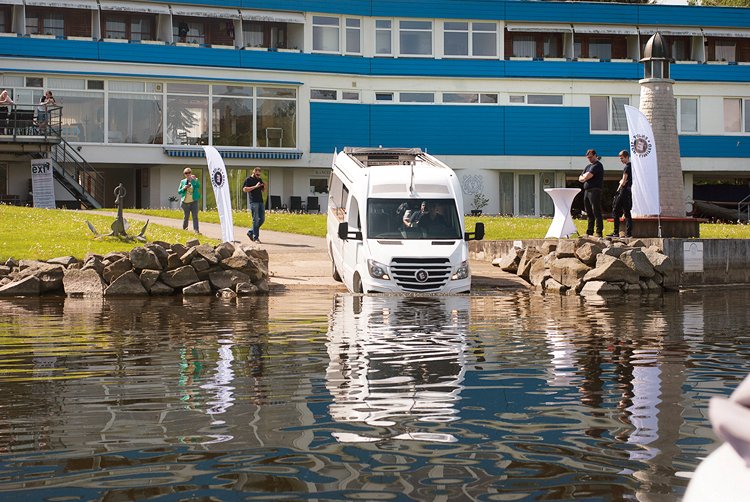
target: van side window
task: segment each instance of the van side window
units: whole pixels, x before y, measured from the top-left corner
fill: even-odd
[[[360,214],[357,199],[354,197],[352,197],[350,206],[349,217],[349,226],[354,230],[359,230],[361,227]]]
[[[329,182],[329,208],[331,208],[338,221],[343,223],[346,212],[345,213],[346,195],[343,194],[345,188],[340,178],[336,174],[332,173]]]

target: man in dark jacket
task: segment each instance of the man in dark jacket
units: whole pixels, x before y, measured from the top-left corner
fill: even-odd
[[[585,153],[589,163],[579,177],[579,182],[584,183],[584,207],[588,217],[587,235],[594,235],[597,237],[602,237],[603,231],[603,218],[601,204],[601,197],[602,193],[604,172],[603,167],[595,150],[590,149]],[[594,231],[596,223],[596,234]]]
[[[628,150],[622,150],[619,154],[619,159],[624,165],[622,177],[618,185],[618,189],[613,204],[614,233],[609,236],[615,237],[619,237],[620,217],[624,215],[625,221],[625,237],[632,237],[632,217],[631,213],[632,205],[632,169]]]

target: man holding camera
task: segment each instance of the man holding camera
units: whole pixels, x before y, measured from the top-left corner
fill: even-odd
[[[249,206],[252,216],[253,228],[248,230],[247,234],[251,241],[260,243],[259,236],[259,231],[265,220],[265,210],[263,198],[263,192],[265,189],[265,185],[261,178],[261,169],[256,167],[253,171],[252,175],[245,180],[243,187],[243,191],[249,194]]]

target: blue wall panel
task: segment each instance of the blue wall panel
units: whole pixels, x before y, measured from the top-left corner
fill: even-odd
[[[191,47],[132,43],[131,44],[100,42],[100,56],[101,60],[114,61],[148,63],[184,65],[216,66],[223,67],[240,67],[240,51],[224,49],[213,49],[205,47]]]
[[[340,151],[344,146],[373,146],[370,141],[370,105],[330,103],[311,102],[310,107],[310,152],[315,153],[322,153],[333,152],[335,148]]]
[[[643,77],[643,66],[638,63],[613,62],[543,61],[521,61],[513,60],[504,62],[506,77],[521,78],[575,78],[598,79],[630,79],[637,80]]]
[[[2,37],[0,40],[0,53],[4,55],[27,57],[52,58],[63,58],[67,59],[74,58],[95,60],[99,58],[98,49],[98,43],[94,41],[86,41],[55,39],[41,39],[25,37]]]
[[[746,136],[680,136],[680,152],[682,157],[716,157],[723,158],[740,157],[745,158],[744,165],[735,166],[750,172],[750,137]]]
[[[469,60],[447,59],[394,58],[372,58],[371,63],[371,75],[402,75],[480,78],[498,78],[504,75],[505,62],[497,60]]]

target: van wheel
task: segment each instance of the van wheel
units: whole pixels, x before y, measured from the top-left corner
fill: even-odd
[[[335,281],[339,282],[343,282],[342,281],[341,277],[337,270],[335,263],[335,262],[332,261],[332,277]]]
[[[358,294],[362,294],[364,293],[362,285],[361,280],[358,274],[355,274],[353,282],[353,285],[354,293]]]

